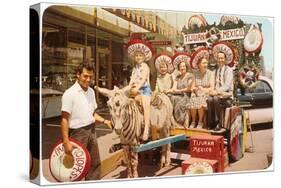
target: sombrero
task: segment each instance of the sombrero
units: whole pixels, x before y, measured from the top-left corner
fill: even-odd
[[[172,73],[174,71],[174,67],[172,63],[172,57],[169,55],[162,53],[159,54],[155,57],[154,62],[155,67],[159,73],[160,65],[160,63],[163,62],[167,64],[168,69],[168,73]]]
[[[250,29],[246,35],[244,39],[244,48],[246,52],[250,53],[254,53],[260,51],[262,47],[263,41],[263,37],[261,32],[256,25],[252,25]]]
[[[191,164],[186,170],[185,175],[201,174],[206,174],[213,173],[213,169],[211,165],[207,162],[195,162]]]
[[[239,69],[239,81],[241,85],[245,88],[249,88],[251,89],[255,88],[258,82],[260,70],[259,69],[257,66],[250,66],[246,64]]]
[[[194,29],[194,25],[195,25],[199,28],[203,26],[207,26],[207,22],[205,18],[201,15],[192,15],[188,20],[188,28],[193,29]]]
[[[178,65],[179,64],[182,62],[185,62],[189,68],[190,65],[191,57],[189,54],[182,52],[184,53],[176,53],[173,57],[172,59],[173,65],[176,69]]]
[[[201,58],[205,58],[209,59],[209,52],[208,48],[203,47],[198,49],[193,53],[191,61],[191,68],[196,69],[198,68],[198,62]]]
[[[221,52],[223,52],[225,54],[226,58],[226,64],[230,66],[233,66],[234,64],[235,59],[235,55],[234,51],[227,43],[223,42],[217,42],[213,44],[213,48],[212,49],[214,57],[216,58],[218,53]]]
[[[152,58],[153,54],[153,50],[151,44],[142,40],[137,39],[133,39],[129,41],[127,45],[127,49],[129,57],[133,58],[135,53],[136,52],[138,51],[144,54],[145,58],[145,61],[149,61]]]
[[[91,158],[89,153],[85,146],[80,143],[77,141],[71,138],[69,138],[70,142],[74,147],[73,151],[72,152],[72,156],[67,154],[65,154],[62,139],[57,142],[52,150],[49,160],[49,166],[51,174],[58,182],[63,182],[78,181],[85,177],[88,172],[89,171]]]

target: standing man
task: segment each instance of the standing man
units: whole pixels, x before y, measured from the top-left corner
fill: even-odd
[[[94,123],[97,121],[105,124],[111,128],[111,121],[105,119],[96,113],[95,111],[97,107],[94,90],[89,87],[93,79],[94,73],[94,69],[92,64],[88,63],[83,63],[78,66],[76,74],[77,74],[77,82],[64,92],[62,99],[62,110],[61,130],[64,148],[66,154],[72,155],[73,145],[69,142],[69,137],[73,138],[78,141],[86,147],[90,154],[91,158],[91,164],[90,169],[85,179],[88,180],[95,180],[100,179],[100,159],[98,146]]]
[[[231,105],[231,101],[233,96],[233,73],[232,69],[228,66],[226,64],[226,56],[224,52],[221,51],[217,53],[217,63],[218,67],[215,71],[215,86],[214,90],[210,92],[210,96],[207,100],[208,110],[208,128],[213,129],[215,125],[215,127],[216,131],[221,129],[223,125],[223,117],[225,109]]]

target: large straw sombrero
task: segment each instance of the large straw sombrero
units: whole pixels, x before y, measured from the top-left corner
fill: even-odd
[[[188,54],[183,52],[181,53],[176,53],[173,57],[172,59],[173,65],[176,69],[181,62],[185,62],[188,67],[190,67],[191,56]]]
[[[171,56],[164,53],[161,53],[157,55],[154,60],[155,67],[158,72],[159,72],[160,67],[160,63],[164,62],[165,63],[167,64],[168,69],[168,73],[172,73],[174,71],[174,67],[172,63],[172,58]]]
[[[195,162],[191,164],[186,170],[185,175],[204,174],[208,174],[213,173],[213,169],[211,165],[207,162]]]
[[[133,58],[136,51],[143,53],[145,57],[145,61],[149,61],[152,58],[153,54],[153,49],[150,43],[147,42],[142,40],[137,39],[133,39],[129,41],[127,45],[127,49],[129,57]]]
[[[51,174],[58,182],[65,182],[78,181],[85,177],[88,172],[90,168],[90,163],[91,159],[88,150],[85,148],[86,147],[77,141],[71,138],[69,138],[70,142],[74,147],[73,151],[72,152],[72,156],[65,153],[63,143],[61,139],[57,142],[52,150],[49,160],[49,166]]]
[[[263,37],[261,32],[256,25],[252,25],[250,29],[246,35],[244,39],[244,48],[246,52],[250,53],[254,53],[260,51],[262,47],[263,41]]]
[[[209,58],[209,52],[208,48],[203,47],[198,49],[192,54],[191,64],[191,68],[196,69],[198,68],[198,61],[202,58],[210,59]]]
[[[227,43],[223,42],[217,42],[213,44],[213,49],[212,47],[214,57],[217,58],[217,54],[220,52],[223,52],[225,54],[226,58],[226,64],[230,66],[232,66],[234,63],[235,59],[235,55],[234,51],[231,46],[230,47]]]

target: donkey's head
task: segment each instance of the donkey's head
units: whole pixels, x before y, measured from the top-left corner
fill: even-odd
[[[119,87],[114,87],[114,89],[113,90],[109,90],[104,88],[100,88],[96,87],[96,88],[100,93],[109,98],[108,102],[107,100],[107,105],[110,111],[110,113],[112,117],[112,122],[115,130],[117,134],[120,134],[123,127],[123,121],[125,117],[126,109],[129,102],[129,97],[128,99],[130,89],[132,89],[130,87],[126,87],[122,89],[117,88]]]

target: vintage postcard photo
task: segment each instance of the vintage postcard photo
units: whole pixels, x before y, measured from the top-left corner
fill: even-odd
[[[31,6],[30,11],[30,180],[40,184],[52,184],[110,180],[112,181],[161,177],[186,177],[190,176],[273,170],[273,65],[273,17],[220,14],[197,12],[137,9],[129,8],[105,7],[90,5],[44,4]]]

